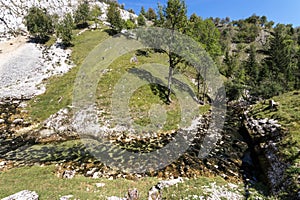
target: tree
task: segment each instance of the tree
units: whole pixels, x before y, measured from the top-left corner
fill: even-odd
[[[141,14],[140,13],[137,19],[139,27],[140,26],[145,26],[146,24],[145,17]]]
[[[281,24],[277,24],[272,34],[272,38],[270,40],[270,47],[267,53],[268,55],[264,61],[269,71],[269,81],[270,85],[277,85],[272,92],[272,96],[276,95],[282,92],[293,89],[295,76],[293,75],[296,68],[296,52],[294,48],[294,42],[291,38],[291,36],[287,33],[287,29],[285,25]]]
[[[88,1],[85,1],[79,5],[76,10],[74,16],[75,23],[79,26],[84,27],[88,26],[87,21],[89,17],[90,12],[89,8],[89,4]]]
[[[153,8],[149,8],[145,16],[148,20],[153,21],[155,21],[157,17],[157,16]]]
[[[107,14],[107,21],[110,23],[114,30],[118,31],[116,32],[121,32],[121,31],[123,28],[124,22],[121,17],[120,11],[116,3],[111,3],[108,9]]]
[[[167,5],[167,6],[164,10],[164,15],[162,16],[164,20],[161,22],[163,22],[162,27],[167,28],[173,31],[177,31],[181,33],[183,33],[185,26],[186,28],[187,22],[187,15],[186,17],[187,10],[185,2],[182,0],[168,0]],[[172,52],[168,51],[164,52],[168,55],[169,63],[168,87],[168,93],[167,95],[168,101],[171,101],[170,97],[171,91],[172,80],[173,72],[177,65],[181,62],[182,62],[182,58]]]
[[[245,62],[245,72],[247,76],[247,83],[253,87],[254,87],[258,84],[259,68],[259,63],[257,62],[256,49],[255,45],[251,44],[250,47],[249,52],[249,56],[247,60]]]
[[[58,30],[57,31],[58,35],[62,40],[63,45],[68,46],[71,44],[72,36],[73,38],[72,32],[74,25],[74,23],[72,15],[69,13],[67,13],[64,18],[58,26]]]
[[[135,14],[134,10],[132,9],[128,9],[128,12],[134,14]]]
[[[157,16],[158,16],[156,20],[155,21],[154,25],[160,27],[164,24],[165,20],[165,18],[162,5],[161,6],[158,2],[158,12]]]
[[[49,35],[53,33],[53,27],[52,23],[51,16],[48,14],[46,9],[42,9],[37,7],[34,7],[30,8],[28,13],[25,17],[25,22],[27,29],[31,35],[32,34],[39,42],[45,42],[49,37]]]
[[[90,16],[92,21],[93,19],[94,23],[95,21],[96,27],[97,28],[99,21],[100,23],[99,16],[101,16],[103,13],[101,9],[97,4],[96,7],[95,5],[91,11]]]
[[[266,16],[262,16],[260,19],[260,23],[263,28],[267,22],[267,17]]]
[[[132,22],[133,21],[129,19],[127,20],[126,20],[125,24],[125,28],[128,29],[134,29],[136,26],[136,24]]]
[[[145,8],[142,6],[140,12],[140,14],[143,14],[141,15],[146,16]]]
[[[187,34],[197,41],[201,43],[203,47],[214,59],[221,54],[220,34],[219,30],[215,27],[214,23],[211,19],[207,19],[203,20],[195,14],[192,14],[189,20],[188,26],[188,30]]]

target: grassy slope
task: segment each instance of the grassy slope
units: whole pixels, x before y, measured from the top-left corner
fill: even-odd
[[[47,88],[45,93],[33,99],[29,102],[29,106],[30,114],[33,120],[41,122],[48,118],[50,115],[55,113],[59,110],[71,104],[72,100],[73,90],[73,86],[79,67],[83,61],[90,51],[96,47],[100,42],[109,37],[106,32],[97,30],[98,31],[87,31],[80,35],[76,37],[73,42],[74,46],[73,48],[72,59],[77,66],[72,69],[67,73],[62,76],[58,76],[50,78],[47,82],[46,88]],[[59,100],[62,98],[61,102]]]
[[[279,102],[279,106],[277,111],[272,111],[269,109],[267,104],[260,103],[256,105],[252,108],[251,114],[256,118],[270,118],[278,120],[282,127],[288,131],[288,135],[284,137],[279,149],[281,154],[285,155],[287,159],[293,165],[289,168],[288,172],[297,179],[297,178],[300,173],[300,91],[295,91],[271,98],[276,102]]]
[[[34,121],[41,122],[48,118],[52,114],[56,113],[60,109],[72,104],[73,86],[79,68],[87,55],[102,41],[109,37],[106,31],[87,31],[76,37],[73,42],[74,46],[72,55],[72,59],[77,66],[64,75],[50,78],[47,82],[47,89],[45,93],[31,100],[29,104],[30,115]],[[173,101],[170,105],[166,105],[163,98],[160,97],[162,91],[158,91],[156,87],[156,95],[151,85],[146,85],[134,92],[130,99],[129,105],[131,116],[137,124],[144,126],[152,122],[148,115],[152,105],[160,105],[166,110],[167,118],[163,130],[171,130],[176,129],[180,119],[180,106],[175,96],[170,97]],[[128,61],[136,52],[132,52],[116,59],[110,66],[111,71],[102,77],[99,83],[97,102],[100,108],[106,111],[106,118],[110,118],[109,114],[111,110],[110,106],[111,102],[112,89],[118,82],[121,77],[130,69],[134,68],[136,66]],[[144,56],[138,56],[139,65],[150,63],[158,63],[167,65],[167,58],[164,54],[156,53],[150,53],[148,57]],[[185,76],[194,76],[195,71],[192,69],[188,69]],[[207,112],[209,108],[206,106],[200,108],[200,113]],[[163,92],[167,92],[165,87]],[[192,88],[196,86],[190,85]]]
[[[155,178],[143,178],[136,180],[117,179],[113,180],[103,179],[93,179],[78,175],[73,179],[64,179],[58,178],[55,174],[55,165],[41,167],[39,166],[17,168],[4,172],[0,173],[0,198],[2,198],[23,190],[27,190],[36,191],[39,195],[41,200],[49,199],[50,200],[57,199],[61,196],[68,195],[74,195],[74,198],[84,200],[88,199],[92,200],[101,199],[106,199],[107,196],[116,196],[123,197],[129,188],[137,188],[140,194],[141,199],[147,199],[149,189],[154,185],[158,183],[159,179]],[[164,189],[163,194],[166,199],[181,199],[193,195],[208,195],[203,189],[203,186],[207,186],[215,182],[218,186],[223,186],[227,184],[222,178],[218,177],[213,178],[199,177],[201,178],[186,180],[177,186],[173,186],[169,188]],[[96,187],[96,183],[105,183],[105,187],[98,188]],[[241,185],[238,190],[239,190],[241,194],[243,189]]]

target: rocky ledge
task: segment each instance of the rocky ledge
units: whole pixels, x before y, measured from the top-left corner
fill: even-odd
[[[265,118],[266,119],[255,119],[250,116],[248,111],[244,111],[245,122],[245,127],[249,135],[255,151],[259,159],[259,163],[266,177],[271,194],[276,195],[284,193],[289,190],[288,196],[294,198],[299,198],[299,194],[293,194],[292,189],[290,188],[294,187],[294,182],[290,176],[288,175],[287,170],[290,166],[290,163],[286,160],[284,155],[281,154],[279,150],[281,143],[282,139],[286,136],[287,132],[279,123],[277,120]]]

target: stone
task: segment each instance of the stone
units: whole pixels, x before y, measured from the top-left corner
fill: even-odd
[[[107,197],[107,200],[127,200],[127,198],[122,198],[114,196],[110,196],[112,197]]]
[[[94,179],[99,179],[101,177],[101,173],[99,172],[95,172],[92,177]]]
[[[41,138],[47,138],[55,134],[55,131],[51,129],[44,129],[39,132]]]
[[[105,183],[96,183],[96,187],[98,188],[106,186],[105,185]]]
[[[5,122],[5,120],[4,119],[0,119],[0,124],[6,123]]]
[[[19,124],[23,123],[24,120],[22,119],[16,119],[11,123],[15,124]]]
[[[0,163],[0,167],[2,167],[6,165],[8,163],[5,161],[1,161]]]
[[[68,200],[74,197],[72,196],[74,195],[68,195],[60,197],[60,199],[58,200]]]
[[[86,176],[93,176],[97,169],[98,168],[92,168],[91,170],[87,171]]]
[[[180,176],[179,178],[170,180],[163,180],[161,181],[157,184],[160,189],[167,187],[169,187],[175,185],[179,183],[182,183],[183,181],[183,180]]]
[[[2,199],[3,200],[38,200],[39,198],[38,194],[37,193],[33,191],[32,191],[25,190],[21,191],[17,193]]]
[[[76,173],[76,171],[74,170],[65,170],[63,173],[62,177],[67,179],[71,179],[74,178],[74,177]]]
[[[127,196],[127,200],[138,200],[139,198],[139,194],[137,188],[132,188],[134,189],[129,189],[128,192]]]
[[[162,195],[160,190],[155,186],[154,186],[149,190],[148,195],[148,200],[162,200]]]

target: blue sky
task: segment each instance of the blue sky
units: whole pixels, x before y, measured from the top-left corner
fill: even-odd
[[[293,24],[296,28],[296,26],[300,26],[300,0],[185,0],[188,7],[188,15],[195,13],[200,16],[204,18],[213,17],[217,17],[224,18],[227,16],[233,20],[246,18],[254,14],[261,16],[263,15],[267,16],[268,20],[272,20],[276,23]],[[141,6],[144,6],[146,10],[151,7],[156,9],[158,2],[164,6],[168,0],[119,0],[120,4],[124,3],[126,10],[130,8],[134,9],[136,13],[139,13]]]

